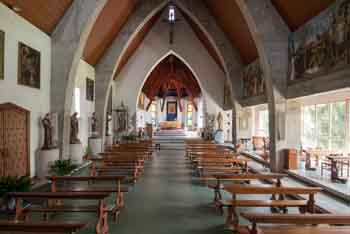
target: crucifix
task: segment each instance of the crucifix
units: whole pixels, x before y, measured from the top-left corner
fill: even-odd
[[[168,22],[170,27],[169,28],[169,43],[172,44],[173,44],[174,38],[174,27],[176,22],[179,21],[176,17],[175,6],[171,4],[170,3],[168,10],[168,19],[167,17],[166,22]]]

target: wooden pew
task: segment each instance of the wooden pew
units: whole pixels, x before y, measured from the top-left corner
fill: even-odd
[[[235,168],[240,171],[245,173],[248,172],[248,165],[249,159],[239,158],[226,159],[218,158],[201,158],[195,165],[195,169],[198,172],[199,176],[203,176],[205,170],[216,170],[216,169],[220,170],[224,170],[225,171],[230,169],[228,168],[233,168],[235,171],[234,167]]]
[[[48,213],[67,212],[81,212],[96,213],[98,219],[95,230],[97,234],[108,234],[109,227],[108,226],[108,215],[109,209],[106,203],[105,204],[105,199],[109,196],[110,192],[13,192],[8,194],[8,196],[15,199],[16,203],[15,214],[15,221],[23,220],[27,220],[28,216],[27,217],[28,213],[34,212],[39,213],[43,213],[44,220],[48,220]],[[87,200],[98,201],[98,205],[65,206],[67,205],[62,204],[62,200]],[[38,200],[46,202],[46,206],[42,207],[23,207],[23,200]],[[51,201],[61,201],[59,202],[49,202]]]
[[[314,226],[319,224],[338,225],[350,225],[350,215],[330,214],[271,214],[249,213],[241,213],[242,217],[250,221],[252,224],[251,228],[248,230],[250,234],[275,234],[279,233],[290,234],[346,234],[350,233],[350,226],[344,227],[334,226],[324,227]],[[258,223],[271,224],[289,224],[282,226],[274,226],[258,228],[257,225]]]
[[[69,234],[73,234],[77,232],[79,230],[86,226],[86,223],[74,222],[28,222],[6,221],[0,221],[0,234],[9,234],[32,233],[41,233],[46,234],[46,233]]]
[[[47,179],[51,181],[51,192],[102,192],[115,193],[114,206],[111,210],[113,217],[116,222],[122,209],[124,206],[124,193],[129,191],[126,187],[122,187],[121,184],[122,181],[125,180],[126,176],[48,176]],[[90,187],[67,187],[66,182],[77,182],[75,181],[84,182],[88,182],[88,183],[92,182],[103,181],[115,181],[115,187],[110,186],[107,188],[97,187],[99,188],[88,186]],[[63,182],[65,186],[58,186],[59,182]]]
[[[91,176],[97,176],[99,172],[100,173],[110,173],[122,175],[131,175],[134,182],[136,182],[136,181],[143,171],[144,161],[143,159],[136,156],[132,157],[133,156],[129,157],[98,157],[88,158],[88,160],[92,161],[92,163],[90,173]],[[98,163],[101,164],[99,168],[97,165]]]
[[[232,200],[228,201],[225,205],[228,206],[228,216],[226,222],[227,225],[232,226],[236,229],[238,228],[238,216],[236,212],[236,207],[282,207],[285,214],[287,211],[286,207],[298,207],[301,213],[309,212],[310,213],[315,213],[315,194],[321,191],[323,189],[316,187],[283,187],[255,185],[232,185],[230,186],[225,186],[224,190],[232,194]],[[280,195],[280,198],[277,200],[268,200],[264,199],[252,200],[238,200],[236,196],[240,194],[244,194],[245,195],[249,194],[264,195]],[[309,195],[308,200],[295,200],[285,199],[285,195]]]
[[[214,190],[214,197],[213,201],[215,205],[219,210],[219,207],[222,214],[224,212],[222,211],[223,205],[221,201],[222,200],[222,196],[221,192],[224,188],[223,184],[221,183],[224,181],[243,183],[250,183],[250,181],[255,180],[265,181],[264,180],[274,181],[274,185],[279,188],[282,184],[281,179],[286,176],[285,174],[275,173],[266,173],[262,174],[258,173],[245,173],[243,174],[215,174],[207,175],[209,176],[202,178],[206,181],[210,180],[214,180],[217,182],[213,185],[208,185],[209,188]]]

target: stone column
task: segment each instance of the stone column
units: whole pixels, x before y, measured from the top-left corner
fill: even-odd
[[[247,23],[252,36],[258,50],[260,62],[264,73],[266,88],[266,93],[268,102],[269,116],[270,153],[270,167],[272,171],[280,171],[283,165],[281,158],[281,150],[285,147],[286,117],[286,100],[285,98],[286,92],[288,60],[288,36],[290,31],[272,4],[270,0],[235,0],[240,9]]]
[[[108,0],[74,0],[71,6],[67,11],[57,26],[51,37],[52,39],[52,59],[51,92],[51,111],[58,113],[58,133],[59,145],[61,149],[61,158],[67,158],[69,154],[70,111],[71,111],[73,93],[77,70],[89,33],[91,30],[97,17],[103,8],[107,1]]]

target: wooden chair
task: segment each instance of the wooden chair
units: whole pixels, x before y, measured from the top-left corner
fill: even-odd
[[[346,234],[350,233],[350,226],[344,227],[334,226],[322,227],[316,226],[321,224],[336,225],[350,225],[350,215],[332,214],[271,214],[249,213],[241,213],[241,216],[246,219],[252,223],[251,228],[247,228],[250,234],[256,234],[260,233],[267,234],[275,234],[279,233],[290,234],[307,234],[311,233],[316,234]],[[257,227],[259,223],[279,225],[284,224],[289,224],[287,225],[281,226]]]

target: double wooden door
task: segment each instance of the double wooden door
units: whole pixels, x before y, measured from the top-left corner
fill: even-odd
[[[16,176],[29,175],[30,161],[29,156],[30,134],[29,129],[30,131],[30,115],[29,111],[10,103],[6,103],[4,104],[0,104],[0,176]]]

